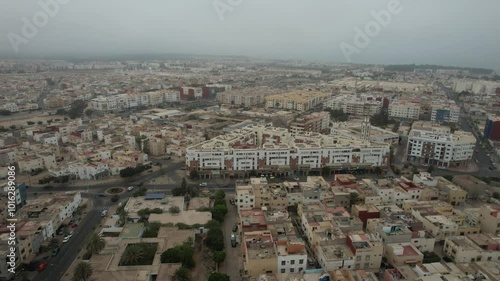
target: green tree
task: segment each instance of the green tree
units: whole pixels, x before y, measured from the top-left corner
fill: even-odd
[[[30,126],[35,124],[35,122],[31,121],[27,121],[27,125],[29,125]]]
[[[133,265],[139,263],[139,261],[143,259],[145,255],[145,253],[144,248],[139,245],[140,244],[136,244],[127,247],[122,256],[121,259],[120,263],[124,265]]]
[[[128,220],[128,212],[123,208],[119,208],[117,211],[119,218],[118,222],[119,226],[123,227],[126,223]]]
[[[193,170],[190,171],[190,178],[194,180],[198,179],[199,177],[199,173],[198,171],[193,169]]]
[[[137,214],[141,219],[145,219],[150,215],[151,211],[149,208],[143,208],[145,209],[140,209],[137,213]]]
[[[78,118],[82,116],[84,111],[87,106],[87,104],[85,101],[81,100],[77,99],[79,100],[72,101],[74,102],[72,103],[69,111],[68,112],[68,116],[72,119]]]
[[[156,222],[147,222],[145,226],[145,229],[143,233],[142,238],[154,238],[158,236],[158,233],[161,226],[161,224]]]
[[[64,109],[59,109],[56,111],[56,115],[63,115],[67,114],[67,111]]]
[[[451,182],[453,180],[454,176],[452,175],[444,175],[443,178],[444,178]]]
[[[215,199],[217,200],[221,200],[225,199],[225,195],[226,196],[224,191],[222,190],[217,190],[214,195]]]
[[[221,263],[225,260],[226,256],[226,254],[224,250],[220,251],[214,251],[212,254],[212,259],[217,265]]]
[[[356,205],[359,201],[360,197],[359,199],[359,194],[356,192],[351,192],[350,195],[350,205],[353,206],[351,205]]]
[[[213,251],[222,251],[224,248],[224,242],[223,233],[221,229],[209,229],[209,230],[206,237],[204,241],[205,245],[211,249]]]
[[[42,125],[44,123],[42,121],[38,121],[37,123],[38,125]]]
[[[169,213],[172,214],[176,214],[180,213],[180,211],[179,207],[175,206],[171,206],[169,209]]]
[[[220,229],[221,227],[221,223],[219,222],[220,221],[214,220],[213,219],[209,221],[205,224],[205,228],[210,229]]]
[[[496,199],[500,199],[500,193],[496,192],[493,192],[492,195],[493,198]]]
[[[187,182],[185,178],[183,178],[181,184],[181,189],[186,190],[187,190]]]
[[[85,247],[86,249],[87,250],[93,254],[98,254],[105,246],[106,245],[105,240],[96,233],[95,232],[91,234],[87,239]]]
[[[211,272],[209,276],[208,281],[230,281],[230,277],[226,274],[217,272]]]
[[[175,271],[173,278],[176,281],[191,281],[191,276],[188,269],[184,267],[182,267]]]
[[[110,200],[114,203],[119,201],[119,196],[117,195],[113,195]]]
[[[213,219],[218,220],[216,221],[223,222],[224,220],[224,218],[228,211],[227,206],[222,204],[218,204],[213,207],[211,212],[212,214]]]
[[[87,117],[91,117],[93,113],[93,110],[91,109],[87,109],[86,111],[85,109],[85,114]]]
[[[193,258],[194,254],[194,250],[188,242],[186,242],[173,248],[168,249],[162,253],[161,258],[161,263],[182,263],[182,266],[188,268],[192,268],[196,265]]]
[[[73,273],[72,281],[84,281],[91,280],[91,277],[93,273],[93,270],[90,264],[91,263],[80,261],[77,265],[74,270]]]

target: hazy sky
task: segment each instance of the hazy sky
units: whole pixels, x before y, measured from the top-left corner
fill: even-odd
[[[0,56],[29,57],[35,55],[81,55],[182,53],[226,55],[239,55],[274,58],[347,62],[339,44],[343,42],[354,47],[355,28],[365,29],[366,25],[374,19],[370,12],[386,10],[390,0],[59,0],[0,0]],[[352,62],[361,63],[401,64],[406,63],[485,67],[500,70],[500,45],[499,0],[392,0],[400,3],[400,13],[393,14],[390,22],[371,38],[371,42],[360,48],[350,58]],[[59,10],[41,27],[28,38],[23,33],[23,16],[33,24],[33,16],[43,10],[38,2],[68,2],[59,6]],[[222,10],[225,3],[231,10],[217,13],[214,3]],[[15,37],[19,53],[15,52],[11,42]],[[43,23],[43,14],[38,21]]]

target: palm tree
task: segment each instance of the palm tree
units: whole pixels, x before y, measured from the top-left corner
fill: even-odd
[[[95,232],[91,234],[91,236],[87,239],[85,248],[93,254],[98,254],[105,246],[105,240],[96,233]]]
[[[144,248],[139,245],[133,245],[128,247],[127,247],[122,256],[120,263],[123,265],[132,265],[136,264],[141,260],[143,259],[145,253],[144,252]]]
[[[72,281],[83,281],[92,280],[90,279],[93,273],[93,270],[90,264],[82,261],[75,268],[73,272],[73,274]]]

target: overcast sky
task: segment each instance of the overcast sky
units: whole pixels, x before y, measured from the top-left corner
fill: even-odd
[[[347,61],[340,47],[341,42],[354,46],[355,27],[362,29],[373,19],[371,12],[385,11],[390,0],[62,0],[59,11],[31,37],[18,44],[18,54],[10,40],[23,37],[23,16],[33,23],[33,15],[43,10],[38,2],[58,1],[54,0],[0,0],[0,56],[29,57],[35,55],[74,55],[78,56],[120,54],[179,53],[192,54],[239,55],[259,57],[343,62]],[[399,0],[402,11],[397,14],[393,14],[389,24],[381,29],[366,47],[361,48],[349,58],[355,63],[394,64],[408,63],[482,67],[500,69],[500,45],[499,0]],[[217,12],[213,3],[236,3],[231,11]]]

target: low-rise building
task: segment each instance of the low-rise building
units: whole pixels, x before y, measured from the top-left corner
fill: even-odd
[[[258,276],[262,274],[277,274],[277,255],[274,242],[269,231],[255,231],[253,232],[249,232],[243,233],[242,242],[244,262],[244,269],[245,275],[252,276]]]
[[[393,266],[412,265],[421,264],[423,261],[423,254],[415,247],[409,243],[396,243],[392,244],[385,244],[385,251],[384,255],[389,263]]]

